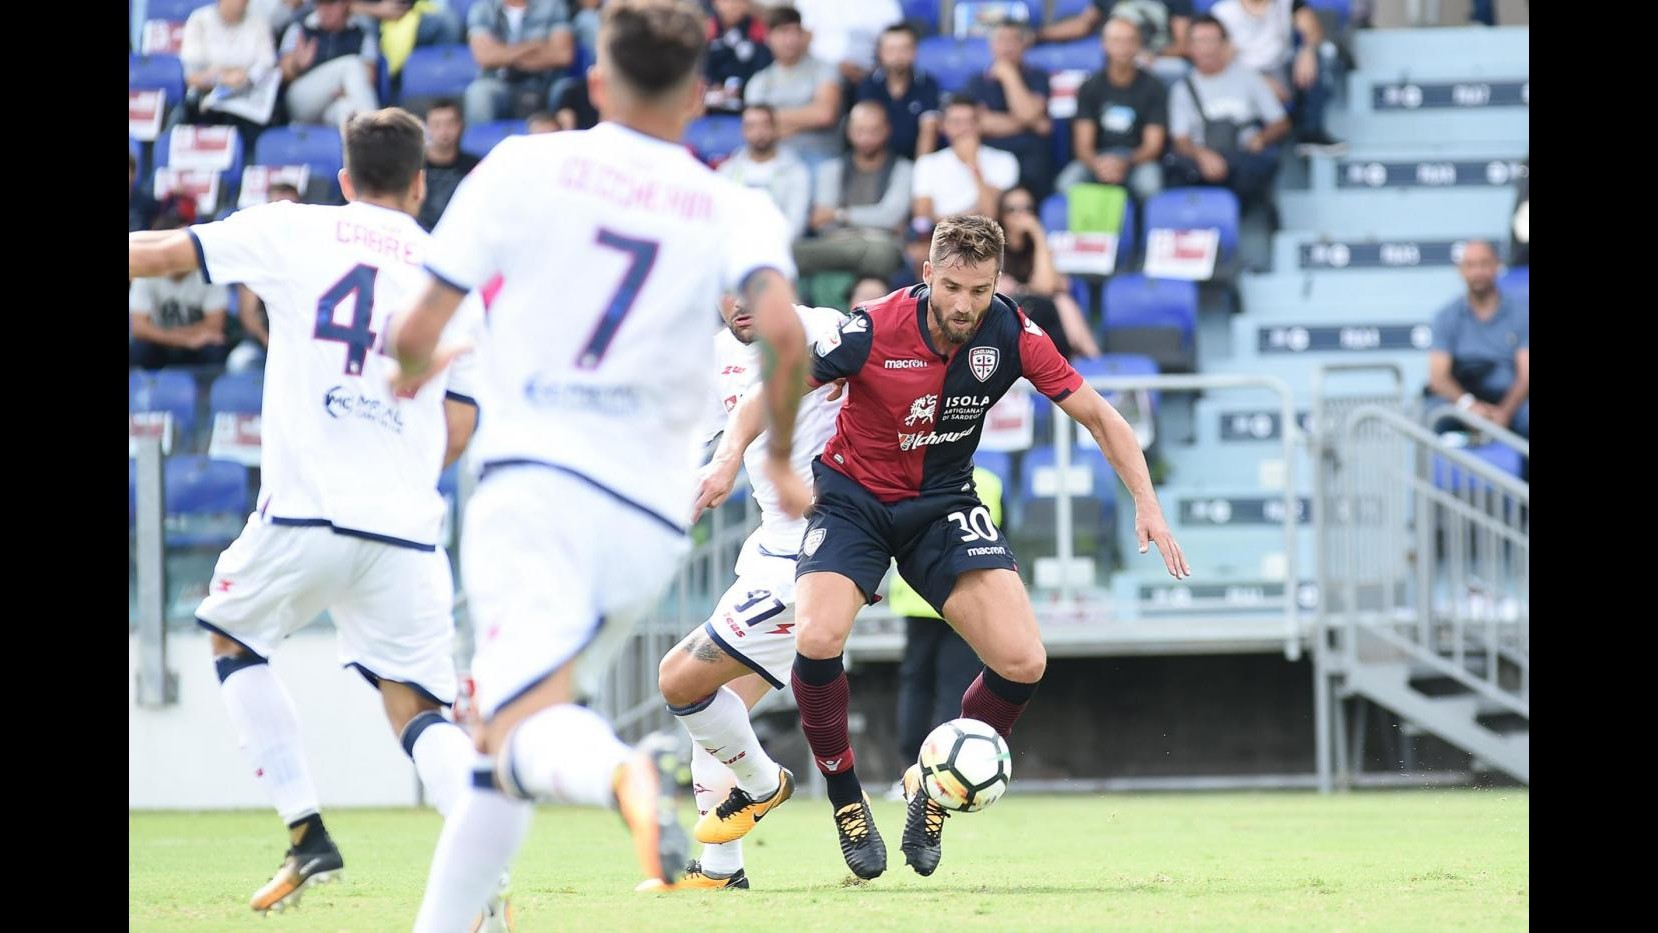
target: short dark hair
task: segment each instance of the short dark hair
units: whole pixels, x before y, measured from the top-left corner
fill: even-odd
[[[959,263],[973,264],[994,259],[998,270],[1002,269],[1005,244],[1005,235],[999,223],[981,214],[960,214],[942,218],[934,228],[929,251],[929,259],[934,266]]]
[[[1007,16],[1000,19],[993,24],[993,28],[1011,28],[1016,30],[1023,34],[1031,31],[1031,25],[1027,20],[1015,18],[1011,16]]]
[[[954,106],[967,106],[977,109],[981,102],[978,98],[970,94],[964,93],[959,93],[948,97],[944,102],[944,110]]]
[[[345,166],[352,184],[362,195],[399,195],[407,191],[424,165],[425,130],[422,122],[401,107],[390,107],[375,111],[360,113],[350,119],[343,130]]]
[[[901,21],[886,27],[882,32],[882,36],[893,34],[903,34],[909,36],[912,41],[918,44],[920,37],[918,31],[911,25],[907,22]]]
[[[297,186],[286,182],[274,182],[268,186],[267,193],[267,200],[275,200],[274,195],[279,191],[284,191],[291,192],[294,196],[296,200],[302,199],[302,193]]]
[[[759,102],[745,104],[742,111],[744,116],[751,111],[764,112],[774,123],[776,120],[776,109],[771,104]]]
[[[773,8],[767,19],[767,29],[776,29],[784,25],[803,26],[803,20],[799,11],[792,6],[781,6]]]
[[[680,86],[700,71],[707,44],[704,14],[700,8],[687,0],[610,0],[603,8],[599,41],[618,76],[632,92],[646,99],[657,98]]]
[[[446,109],[454,111],[457,117],[464,123],[464,113],[459,102],[452,98],[440,98],[430,103],[426,111],[426,118],[429,120],[432,113],[441,109]]]
[[[1218,30],[1223,41],[1229,41],[1229,34],[1223,22],[1211,14],[1206,13],[1194,18],[1188,30],[1188,35],[1200,25],[1211,25]]]

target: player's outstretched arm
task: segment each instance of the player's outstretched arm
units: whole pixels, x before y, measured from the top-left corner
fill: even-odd
[[[696,522],[704,510],[721,504],[729,497],[746,450],[764,430],[766,406],[762,392],[749,392],[739,401],[730,414],[719,443],[710,461],[704,469],[699,483],[691,520]]]
[[[198,268],[199,260],[197,249],[187,230],[175,229],[163,231],[141,231],[129,233],[129,278],[152,277],[185,273]]]
[[[799,517],[810,503],[810,491],[790,466],[796,416],[801,397],[806,391],[807,356],[805,331],[794,309],[795,295],[793,287],[775,268],[761,268],[750,274],[742,283],[743,306],[752,310],[762,347],[764,394],[768,426],[767,477],[776,485],[781,509],[792,517]]]
[[[1066,414],[1089,430],[1104,454],[1133,497],[1135,505],[1135,527],[1140,553],[1147,553],[1148,542],[1156,544],[1170,574],[1177,579],[1190,576],[1191,571],[1165,520],[1149,475],[1149,468],[1132,427],[1094,388],[1086,384],[1057,404]]]
[[[411,397],[456,356],[471,348],[463,345],[439,348],[438,340],[466,294],[432,278],[412,309],[394,317],[390,325],[389,345],[399,364],[399,372],[392,380],[394,390],[400,397]]]

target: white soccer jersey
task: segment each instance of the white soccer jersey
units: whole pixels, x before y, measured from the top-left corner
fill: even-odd
[[[422,268],[429,237],[409,214],[359,201],[337,207],[278,202],[243,209],[225,220],[191,227],[205,277],[212,282],[246,284],[265,301],[270,337],[264,380],[262,479],[256,514],[268,524],[329,525],[340,532],[428,548],[438,544],[445,507],[436,487],[446,446],[445,393],[475,399],[469,374],[475,366],[464,358],[409,400],[395,399],[388,384],[396,364],[383,350],[387,319],[410,305],[427,282]],[[445,334],[448,342],[479,323],[462,313]]]
[[[737,290],[750,271],[769,266],[792,278],[794,269],[785,222],[769,198],[718,177],[683,148],[610,122],[588,131],[508,137],[462,182],[433,235],[428,271],[455,288],[471,290],[500,272],[505,282],[489,309],[487,336],[479,363],[489,408],[473,446],[475,464],[532,462],[568,471],[684,529],[694,486],[697,431],[711,390],[707,331],[721,292]]]
[[[761,508],[762,522],[756,539],[762,555],[792,557],[798,553],[807,520],[790,519],[779,510],[776,486],[765,476],[767,433],[763,433],[745,451],[744,462],[756,502]],[[796,419],[791,464],[809,488],[813,482],[811,463],[833,434],[844,397],[828,402],[832,384],[816,388],[801,399]],[[729,413],[747,393],[759,390],[761,379],[761,359],[759,343],[744,345],[725,327],[715,335],[715,349],[718,397],[725,412]],[[827,336],[838,333],[845,316],[836,309],[795,306],[810,345]]]

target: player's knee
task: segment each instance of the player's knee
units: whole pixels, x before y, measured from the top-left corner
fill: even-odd
[[[218,680],[223,683],[233,674],[244,669],[266,664],[267,659],[251,652],[240,644],[214,632],[210,637],[210,647]]]
[[[684,707],[694,703],[705,695],[707,691],[699,691],[674,653],[664,658],[659,667],[659,690],[668,706],[673,707]]]
[[[1018,683],[1035,683],[1041,680],[1045,673],[1047,659],[1045,648],[1039,644],[1033,648],[1015,655],[998,668],[997,673],[1008,680]]]
[[[819,659],[831,658],[841,654],[845,640],[845,633],[836,626],[806,617],[801,617],[796,631],[797,651],[808,658]]]

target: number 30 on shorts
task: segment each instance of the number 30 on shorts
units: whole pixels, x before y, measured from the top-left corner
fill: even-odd
[[[987,507],[981,505],[969,511],[956,511],[946,516],[947,520],[955,522],[962,532],[961,541],[968,542],[979,540],[996,541],[999,534],[989,515]]]

